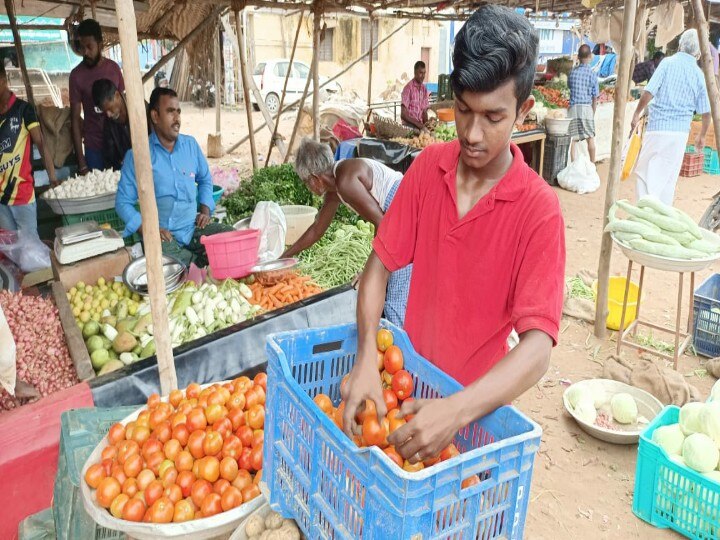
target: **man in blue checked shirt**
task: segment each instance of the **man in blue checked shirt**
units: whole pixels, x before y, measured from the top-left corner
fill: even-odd
[[[212,180],[207,161],[194,137],[180,134],[181,112],[177,95],[171,88],[154,88],[149,101],[150,116],[154,129],[149,138],[150,152],[163,253],[178,258],[186,264],[193,262],[200,267],[207,266],[207,258],[204,247],[199,240],[201,235],[209,235],[232,230],[230,226],[210,222],[215,205],[212,196]],[[129,149],[123,164],[115,204],[116,211],[125,224],[124,237],[137,232],[143,234],[142,218],[136,207],[138,196],[133,151]]]
[[[634,172],[636,179],[636,196],[653,195],[669,206],[673,204],[676,184],[681,167],[694,112],[702,115],[702,126],[694,147],[702,152],[710,120],[710,106],[703,74],[697,64],[701,52],[696,29],[689,29],[680,36],[678,53],[666,58],[657,67],[640,99],[631,124],[633,131],[647,107],[649,111],[649,119]]]
[[[570,104],[568,115],[572,120],[569,129],[569,133],[574,139],[582,141],[586,139],[590,159],[594,164],[596,155],[594,114],[596,110],[599,91],[598,77],[591,69],[590,64],[592,57],[591,49],[587,44],[583,44],[578,50],[579,66],[572,70],[568,78],[568,85],[570,92]]]

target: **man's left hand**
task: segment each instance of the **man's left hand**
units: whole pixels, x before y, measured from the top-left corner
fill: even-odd
[[[197,214],[196,220],[196,224],[199,229],[202,229],[209,224],[211,219],[209,215],[201,212]]]
[[[395,447],[402,457],[412,464],[437,457],[452,441],[462,427],[458,419],[460,412],[455,404],[448,398],[441,399],[419,399],[404,403],[399,416],[406,417],[410,415],[414,415],[411,420],[399,428],[388,437],[388,442]]]
[[[695,143],[695,151],[698,153],[702,153],[705,146],[705,136],[699,135]]]

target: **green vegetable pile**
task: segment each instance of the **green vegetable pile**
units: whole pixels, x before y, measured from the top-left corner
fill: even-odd
[[[604,231],[612,233],[615,240],[636,250],[666,258],[689,260],[707,258],[720,252],[720,238],[716,236],[705,238],[697,224],[685,213],[673,207],[668,206],[653,197],[642,197],[635,206],[624,200],[617,201],[610,209],[608,215],[609,222]],[[630,216],[626,219],[620,219],[616,215],[618,209],[622,209]]]
[[[237,190],[223,199],[223,204],[227,210],[229,223],[233,223],[252,214],[257,203],[261,201],[273,201],[280,205],[303,205],[318,208],[322,205],[322,198],[313,195],[294,170],[290,163],[277,166],[271,166],[256,170],[250,178],[241,181]],[[359,218],[353,211],[342,205],[336,214],[335,219],[343,223],[355,223]]]
[[[571,278],[566,279],[567,290],[570,298],[579,298],[591,300],[595,300],[595,294],[592,288],[586,285],[580,277],[576,276]]]
[[[457,133],[455,125],[440,124],[435,128],[434,133],[435,138],[442,141],[451,141],[457,139]]]
[[[359,219],[356,224],[338,224],[334,222],[323,237],[314,245],[300,254],[300,271],[311,277],[315,283],[324,288],[331,288],[351,282],[355,275],[362,270],[372,250],[371,244],[374,237],[374,226],[370,223]]]

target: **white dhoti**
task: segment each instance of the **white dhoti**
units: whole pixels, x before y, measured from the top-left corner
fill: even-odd
[[[666,204],[672,206],[676,185],[681,168],[688,138],[688,132],[652,131],[644,133],[642,147],[633,174],[636,179],[636,195],[638,199],[647,195],[654,196]]]

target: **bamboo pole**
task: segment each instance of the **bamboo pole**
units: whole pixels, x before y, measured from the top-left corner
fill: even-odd
[[[319,86],[320,89],[335,81],[367,57],[369,53],[364,53],[353,61],[340,71]],[[377,47],[389,40],[403,28],[412,21],[407,20],[401,24],[392,32],[376,44]],[[230,153],[246,142],[251,135],[247,135],[231,146],[226,151],[226,153]],[[304,101],[304,98],[300,98],[285,106],[280,113],[281,114],[288,111],[288,110]],[[256,128],[254,133],[258,133],[266,124],[262,123]],[[292,148],[291,144],[289,147]]]
[[[717,80],[715,76],[709,45],[709,35],[707,21],[702,6],[701,0],[693,0],[692,3],[697,28],[699,36],[701,55],[701,65],[703,72],[709,97],[713,127],[715,135],[716,145],[720,144],[720,93],[717,86]]]
[[[372,85],[373,63],[373,55],[374,51],[373,46],[373,38],[374,40],[373,29],[374,21],[372,11],[369,15],[369,46],[368,81],[368,89],[367,102],[368,108],[371,104],[372,96]]]
[[[313,100],[312,104],[313,118],[313,129],[314,139],[319,142],[320,138],[319,98],[319,56],[316,52],[313,56],[312,76],[313,78]],[[315,51],[318,51],[320,46],[320,20],[322,12],[322,7],[321,0],[314,0],[313,11],[314,11],[313,26],[313,46]]]
[[[95,0],[91,0],[90,2],[92,18],[97,21],[97,13],[96,4]]]
[[[298,113],[296,117],[290,139],[289,138],[288,150],[284,158],[283,163],[288,163],[294,144],[297,134],[304,106],[307,98],[308,92],[312,78],[312,72],[307,78],[301,99],[299,104]],[[313,52],[313,66],[310,71],[314,71],[314,58],[318,55],[318,51],[316,48]]]
[[[244,40],[239,10],[235,9],[234,14],[236,29],[236,39],[238,46],[237,50],[240,63],[244,101],[246,112],[252,162],[254,171],[258,168],[258,159],[253,127],[252,110],[252,105],[250,99],[250,94]]]
[[[26,65],[23,48],[17,25],[17,22],[13,0],[5,0],[5,5],[14,40],[14,44],[18,60],[18,64],[21,71],[26,91],[26,96],[29,103],[34,105],[34,96]]]
[[[222,97],[221,86],[221,78],[220,74],[221,70],[221,49],[220,45],[221,35],[220,26],[219,23],[214,34],[214,57],[213,61],[214,65],[215,93],[215,111],[216,131],[216,135],[220,136],[221,130],[221,101]]]
[[[303,13],[301,11],[294,39],[290,57],[288,70],[285,79],[276,117],[275,118],[275,124],[269,144],[267,155],[265,162],[265,168],[269,165],[271,155],[275,140],[278,135],[278,131],[280,120],[280,111],[282,111],[286,95],[287,86],[290,75],[293,69],[293,63],[296,51],[299,35],[302,27],[303,19]],[[289,154],[289,150],[286,154]]]
[[[115,0],[118,30],[123,62],[123,73],[127,96],[127,106],[133,144],[134,162],[142,220],[148,279],[148,285],[161,390],[164,396],[177,387],[177,380],[170,336],[164,277],[162,266],[162,251],[159,230],[159,225],[147,131],[147,121],[143,86],[141,78],[137,44],[136,19],[132,0]]]
[[[626,136],[623,132],[627,100],[631,73],[630,68],[633,58],[633,37],[638,0],[624,0],[623,24],[619,66],[618,70],[617,87],[614,100],[614,106],[611,153],[603,216],[603,229],[608,223],[607,215],[610,208],[616,200],[618,195],[622,160],[622,146]],[[610,267],[612,251],[612,240],[609,233],[603,233],[598,268],[598,293],[597,298],[594,330],[597,337],[602,338],[606,335],[606,322],[608,310],[608,291]]]
[[[200,23],[182,39],[178,42],[174,48],[161,58],[157,62],[142,78],[142,82],[144,83],[151,79],[167,62],[173,58],[208,25],[212,22],[216,20],[218,16],[222,13],[224,7],[218,7],[206,18]]]

